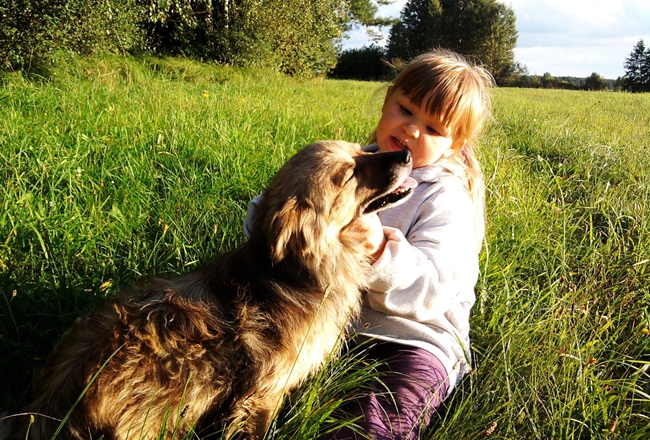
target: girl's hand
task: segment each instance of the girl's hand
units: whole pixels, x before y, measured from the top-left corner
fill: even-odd
[[[352,226],[355,231],[359,232],[363,235],[366,254],[369,258],[370,262],[373,263],[379,258],[383,251],[386,243],[386,239],[384,234],[382,225],[376,213],[372,213],[360,217],[354,221]]]

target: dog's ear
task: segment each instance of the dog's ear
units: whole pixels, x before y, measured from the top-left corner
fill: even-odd
[[[289,247],[295,247],[296,235],[299,234],[299,208],[298,203],[295,196],[286,201],[282,208],[275,214],[271,222],[270,247],[270,255],[272,264],[276,264],[283,260],[287,255],[289,251],[297,250]]]
[[[291,255],[304,261],[310,260],[314,255],[321,256],[326,239],[326,223],[324,215],[317,215],[312,207],[307,206],[305,201],[299,202],[295,197],[288,200],[280,210],[275,214],[271,223],[271,232],[269,238],[270,257],[272,263],[276,264]]]

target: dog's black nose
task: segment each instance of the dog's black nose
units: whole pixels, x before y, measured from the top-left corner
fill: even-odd
[[[409,150],[404,150],[400,152],[397,152],[403,155],[403,158],[401,159],[402,163],[407,164],[411,163],[411,155]]]
[[[391,157],[394,162],[406,164],[410,164],[411,162],[411,155],[409,150],[405,149],[405,150],[391,152],[383,153],[384,154]]]
[[[387,152],[383,153],[378,153],[367,155],[362,155],[355,158],[355,161],[359,164],[367,163],[372,164],[371,168],[376,168],[380,163],[382,167],[388,167],[392,165],[412,165],[412,160],[410,150],[404,150]]]

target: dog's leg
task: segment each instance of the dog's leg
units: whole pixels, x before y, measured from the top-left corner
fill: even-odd
[[[273,409],[264,408],[264,409],[259,410],[254,419],[251,420],[251,423],[254,424],[253,431],[253,438],[257,440],[262,440],[265,435],[272,418],[273,413],[274,413]]]
[[[249,397],[239,405],[239,414],[236,415],[231,424],[229,431],[233,434],[237,433],[242,426],[237,420],[245,422],[244,430],[234,437],[241,437],[251,440],[261,440],[265,437],[268,427],[275,416],[281,404],[282,394],[263,395],[262,393],[258,393]]]

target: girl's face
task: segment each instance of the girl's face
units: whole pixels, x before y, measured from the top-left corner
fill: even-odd
[[[378,144],[381,152],[387,152],[408,149],[411,154],[414,168],[425,166],[435,163],[442,157],[453,153],[452,146],[453,142],[450,127],[445,126],[440,120],[430,114],[424,109],[413,104],[401,89],[389,89],[382,110],[382,115],[377,127],[376,135]]]

